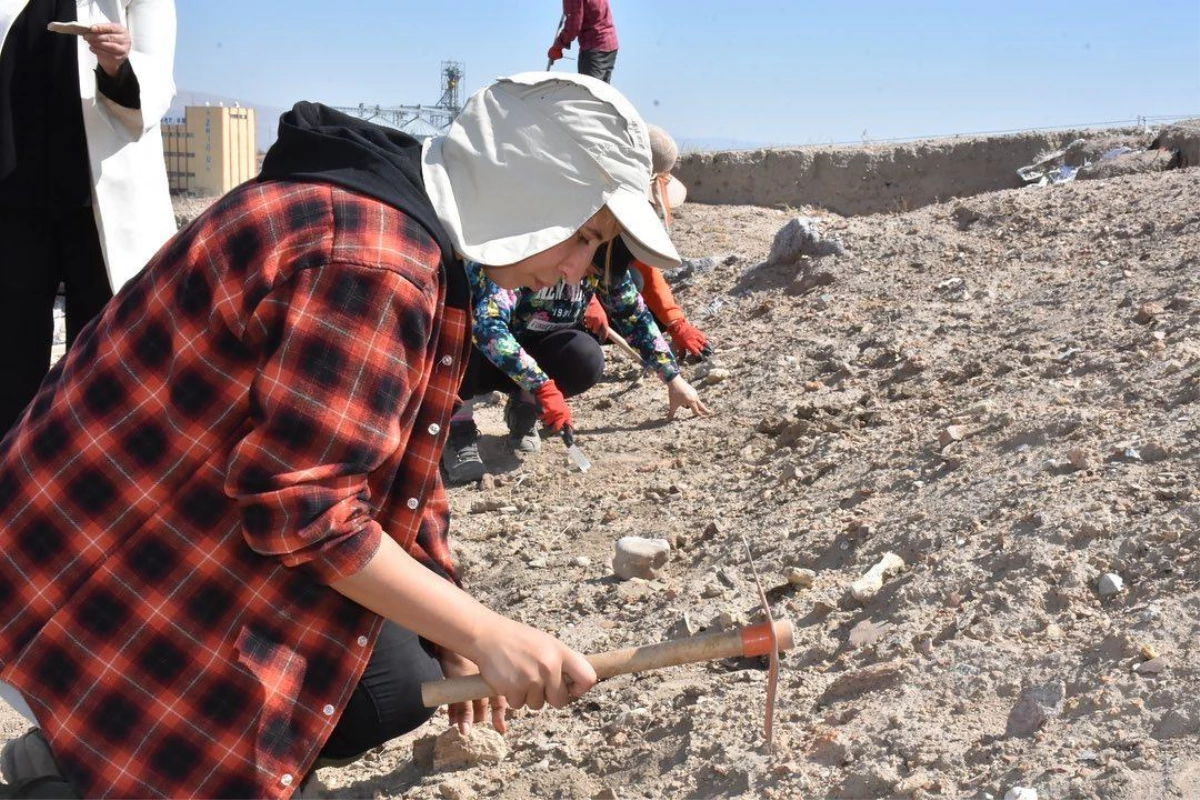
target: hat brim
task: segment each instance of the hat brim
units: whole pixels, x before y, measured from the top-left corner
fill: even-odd
[[[621,226],[623,239],[636,259],[653,267],[663,270],[671,270],[680,266],[681,259],[662,222],[644,194],[619,187],[608,199],[606,204]]]

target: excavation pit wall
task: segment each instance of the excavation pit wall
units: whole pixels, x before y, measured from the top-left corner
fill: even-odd
[[[688,188],[687,201],[709,204],[753,205],[782,208],[818,207],[846,216],[905,211],[942,201],[1028,185],[1017,175],[1017,170],[1082,138],[1084,145],[1074,148],[1095,158],[1112,147],[1122,145],[1137,149],[1163,147],[1161,168],[1200,165],[1200,120],[1193,120],[1147,134],[1141,130],[1117,129],[1020,133],[1000,136],[924,140],[892,145],[822,146],[683,153],[673,172]]]

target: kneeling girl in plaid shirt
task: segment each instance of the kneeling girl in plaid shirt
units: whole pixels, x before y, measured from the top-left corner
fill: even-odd
[[[284,116],[259,178],[230,192],[169,242],[81,334],[0,446],[0,681],[18,693],[71,792],[86,797],[289,797],[319,761],[353,757],[424,722],[434,712],[420,706],[421,681],[478,671],[494,690],[491,720],[503,729],[505,707],[563,706],[597,680],[587,660],[554,637],[489,610],[463,591],[448,547],[448,505],[437,467],[470,345],[469,292],[462,259],[483,264],[490,280],[507,289],[580,281],[600,246],[619,234],[641,260],[668,269],[679,259],[649,202],[650,148],[645,124],[623,95],[600,81],[568,74],[527,73],[500,80],[473,96],[445,136],[425,142],[303,102]],[[486,703],[449,709],[452,721],[463,727],[488,718]],[[12,748],[33,744],[27,736],[6,748],[5,769],[29,762]],[[27,774],[4,775],[9,784],[39,780]]]

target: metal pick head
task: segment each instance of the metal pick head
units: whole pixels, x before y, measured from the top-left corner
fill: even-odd
[[[739,532],[747,553],[748,562],[754,579],[762,606],[762,610],[768,622],[771,640],[771,652],[769,658],[769,663],[766,705],[765,737],[768,752],[773,752],[773,719],[779,672],[779,643],[775,628],[775,623],[771,613],[768,600],[754,563],[751,548],[744,532]]]

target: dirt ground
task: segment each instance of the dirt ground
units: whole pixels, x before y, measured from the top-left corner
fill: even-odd
[[[586,476],[569,469],[564,447],[550,439],[537,454],[519,457],[504,450],[499,405],[480,411],[485,458],[494,474],[481,485],[451,489],[456,543],[468,587],[489,606],[556,633],[584,653],[620,648],[754,620],[759,605],[741,536],[746,535],[775,613],[796,624],[796,647],[782,658],[773,753],[763,748],[766,672],[762,659],[733,659],[611,679],[568,709],[517,714],[499,760],[435,770],[427,738],[447,730],[443,717],[346,767],[321,770],[317,796],[468,800],[546,798],[1016,798],[1023,786],[1046,798],[1200,798],[1200,562],[1200,170],[1184,169],[1002,191],[900,213],[844,218],[819,210],[685,204],[676,214],[674,239],[693,264],[676,286],[679,300],[716,345],[719,372],[688,369],[714,416],[665,422],[666,390],[614,351],[603,383],[573,403],[581,445],[595,466]],[[765,263],[776,232],[796,215],[810,217],[845,253],[787,264]],[[628,534],[669,540],[671,561],[654,580],[617,581],[610,566],[616,540]],[[875,596],[856,600],[849,587],[889,552],[904,560]],[[0,715],[0,738],[22,728],[6,708]]]

